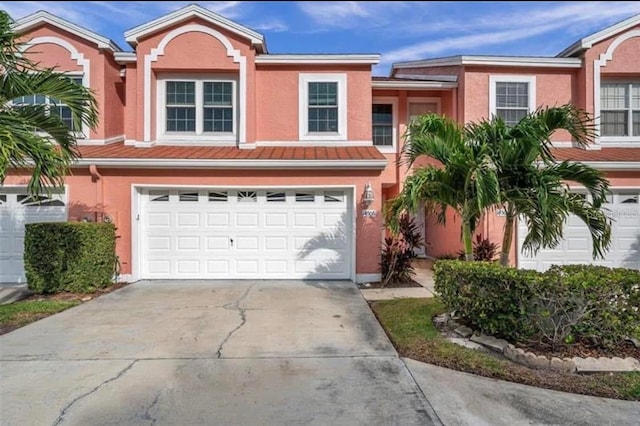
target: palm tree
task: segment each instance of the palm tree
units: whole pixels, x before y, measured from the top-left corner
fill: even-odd
[[[77,154],[76,147],[76,132],[72,129],[82,129],[83,124],[94,129],[98,121],[97,103],[91,91],[74,82],[64,74],[51,68],[41,68],[26,56],[21,54],[23,47],[11,27],[12,20],[6,12],[0,10],[0,70],[2,70],[0,85],[0,185],[2,185],[10,168],[32,170],[28,189],[34,195],[63,184],[63,180]],[[60,103],[68,107],[71,112],[73,125],[69,127],[49,106],[26,101],[36,99],[37,94],[39,98],[48,97],[53,104]]]
[[[387,204],[385,214],[387,222],[393,228],[397,227],[398,219],[404,211],[415,213],[423,201],[428,210],[435,212],[440,223],[444,223],[447,208],[452,208],[461,218],[462,236],[466,260],[473,260],[472,236],[481,215],[485,210],[499,202],[499,188],[497,175],[489,147],[482,143],[468,139],[466,130],[450,119],[434,114],[419,116],[410,123],[401,161],[411,167],[419,156],[429,156],[439,161],[441,166],[430,165],[414,169],[411,175],[405,180],[401,193]]]
[[[505,211],[505,222],[500,261],[502,265],[508,265],[514,231],[517,219],[522,217],[527,225],[528,231],[523,247],[526,252],[535,253],[540,249],[557,246],[562,238],[564,223],[569,215],[574,214],[584,221],[592,236],[594,257],[603,256],[610,243],[611,235],[610,219],[599,208],[606,198],[608,182],[599,171],[581,163],[556,162],[552,154],[550,137],[557,130],[566,130],[578,145],[585,146],[592,143],[595,133],[592,122],[586,112],[570,105],[540,109],[526,116],[514,126],[508,126],[498,117],[467,126],[468,137],[490,146],[499,179],[502,204]],[[568,186],[570,182],[580,184],[591,195],[592,201],[581,195],[570,191]]]

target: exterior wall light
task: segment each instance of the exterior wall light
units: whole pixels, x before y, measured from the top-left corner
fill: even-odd
[[[367,183],[364,188],[364,190],[362,198],[363,203],[367,205],[367,206],[371,204],[375,199],[375,194],[372,186],[371,183]]]

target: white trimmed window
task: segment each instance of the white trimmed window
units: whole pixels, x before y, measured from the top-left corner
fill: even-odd
[[[346,110],[347,100],[347,74],[330,74],[326,73],[310,74],[300,73],[299,78],[299,134],[300,140],[314,140],[318,141],[327,140],[347,140],[347,114]]]
[[[397,99],[391,98],[378,98],[373,98],[372,111],[372,139],[373,145],[377,147],[381,152],[395,152],[397,145],[396,137],[397,119]]]
[[[74,120],[72,114],[71,109],[61,101],[44,95],[31,95],[19,97],[13,100],[13,103],[17,105],[45,105],[46,111],[47,114],[59,116],[69,129],[74,130],[80,136],[81,130],[74,129]],[[81,86],[83,85],[83,77],[76,75],[70,75],[69,79]]]
[[[500,76],[490,76],[490,98],[489,113],[490,117],[496,116],[502,118],[507,125],[515,125],[527,114],[534,111],[536,107],[536,81],[535,76],[512,76],[502,75]]]
[[[640,83],[624,82],[602,82],[600,89],[600,135],[606,137],[640,137]]]
[[[237,111],[236,80],[232,78],[225,78],[218,76],[164,76],[158,80],[158,139],[191,141],[195,136],[199,140],[224,141],[236,141]]]

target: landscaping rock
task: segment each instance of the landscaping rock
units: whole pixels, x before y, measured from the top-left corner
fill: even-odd
[[[434,324],[437,326],[442,326],[448,324],[450,317],[451,316],[447,313],[446,313],[435,316],[433,319]]]
[[[640,348],[640,340],[631,337],[627,339],[637,348]]]
[[[86,297],[82,297],[80,300],[83,302],[85,302],[90,300],[93,298],[90,296],[84,296]]]
[[[636,371],[640,371],[640,363],[638,360],[629,357],[624,359],[616,357],[612,358],[595,358],[591,357],[585,358],[574,357],[573,360],[576,366],[577,373],[594,373],[613,372]]]
[[[527,351],[526,356],[527,362],[529,367],[537,369],[549,369],[550,365],[550,360],[546,357],[542,355],[536,355]]]
[[[454,330],[454,332],[464,338],[468,338],[473,335],[473,330],[467,326],[462,325]]]
[[[483,345],[484,346],[497,352],[503,353],[505,346],[509,345],[507,341],[490,336],[482,334],[474,335],[469,339],[472,341]]]
[[[564,359],[556,358],[558,357],[552,357],[549,364],[549,369],[559,372],[570,373],[575,373],[576,369],[576,365],[572,360],[568,358]]]
[[[503,348],[503,353],[506,357],[512,361],[523,365],[527,365],[527,359],[525,351],[519,348],[516,348],[513,344],[509,344]]]
[[[447,337],[446,339],[451,342],[463,347],[470,349],[478,350],[482,350],[485,348],[481,345],[473,342],[465,338],[451,337]]]

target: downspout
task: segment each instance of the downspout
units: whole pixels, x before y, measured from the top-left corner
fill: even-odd
[[[92,164],[89,167],[89,172],[91,176],[92,182],[96,183],[96,215],[95,220],[97,221],[100,219],[97,214],[103,215],[104,213],[103,209],[104,209],[103,191],[104,181],[101,174],[99,173],[96,165]]]

